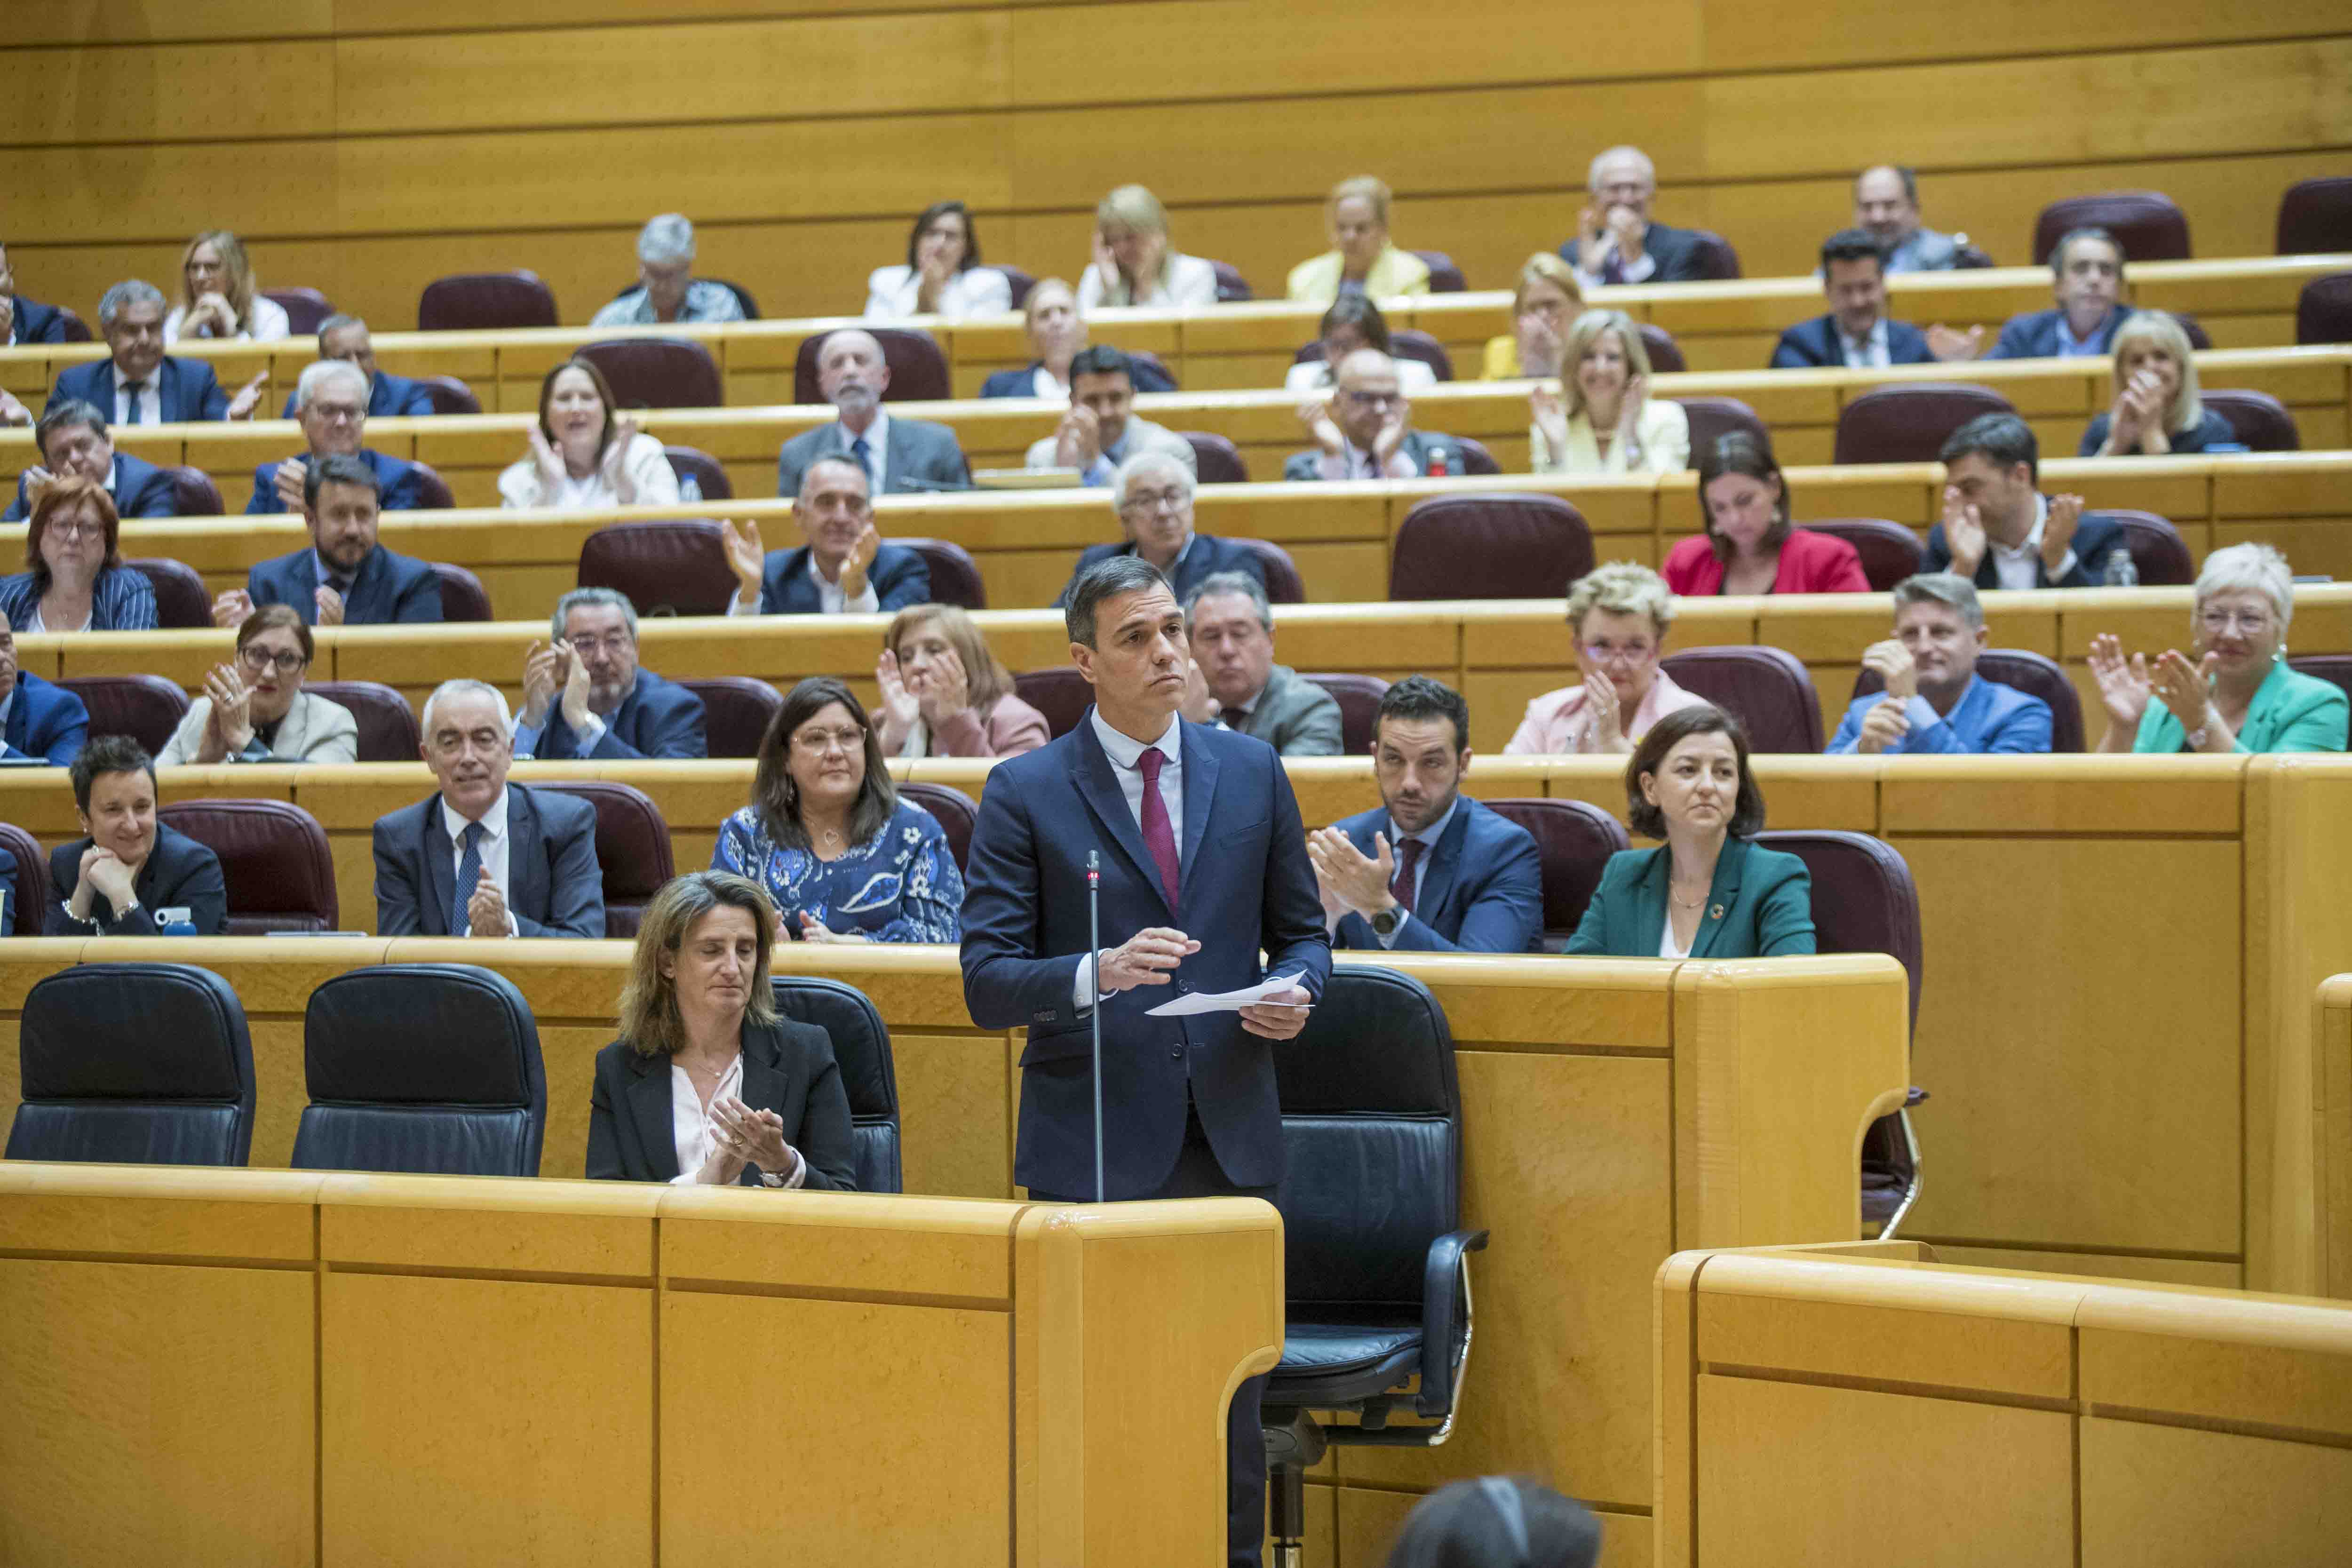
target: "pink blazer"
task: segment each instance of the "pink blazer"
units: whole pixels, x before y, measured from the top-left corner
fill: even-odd
[[[997,700],[983,721],[968,707],[929,736],[929,755],[936,756],[997,758],[1017,755],[1044,746],[1050,738],[1048,722],[1039,710],[1008,691]]]
[[[1573,754],[1587,751],[1592,725],[1583,685],[1580,685],[1543,694],[1530,701],[1521,726],[1503,750],[1506,755]],[[1676,710],[1702,703],[1705,700],[1677,686],[1662,669],[1654,676],[1651,688],[1624,726],[1629,739],[1637,742],[1660,718]]]
[[[1843,539],[1794,527],[1781,544],[1772,594],[1866,593],[1870,589],[1856,549]],[[1683,540],[1670,550],[1662,574],[1673,593],[1685,595],[1717,595],[1723,592],[1724,566],[1716,557],[1710,541],[1704,533]]]

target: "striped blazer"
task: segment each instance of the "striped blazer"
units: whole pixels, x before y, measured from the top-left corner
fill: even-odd
[[[125,565],[103,571],[95,586],[90,630],[134,630],[157,628],[158,614],[152,584],[142,573]],[[5,613],[12,628],[23,631],[35,613],[38,598],[30,570],[0,578],[0,613]]]

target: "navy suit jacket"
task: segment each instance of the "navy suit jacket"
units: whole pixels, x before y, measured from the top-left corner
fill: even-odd
[[[425,505],[419,489],[421,476],[415,464],[365,448],[357,455],[370,465],[378,481],[380,508],[383,511],[418,510]],[[254,490],[244,510],[247,515],[287,512],[276,487],[275,478],[278,462],[260,464],[255,471]],[[308,466],[310,455],[301,453],[300,459]]]
[[[2063,310],[2055,308],[2016,315],[2004,324],[1993,347],[1983,357],[1990,359],[2052,357],[2058,355]],[[2120,303],[2114,307],[2095,335],[2096,353],[2103,355],[2109,353],[2115,332],[2133,312],[2131,308]]]
[[[444,620],[439,579],[427,563],[394,553],[379,543],[363,562],[345,602],[344,625],[437,623]],[[247,594],[256,608],[278,602],[295,606],[307,625],[316,625],[315,590],[319,584],[314,548],[309,547],[257,564],[248,571]]]
[[[1035,395],[1035,374],[1043,362],[1032,362],[1028,366],[1016,370],[1007,370],[992,373],[984,381],[981,395],[982,398],[1031,397]],[[1172,377],[1163,374],[1148,362],[1130,361],[1130,379],[1135,392],[1141,393],[1175,392],[1179,388]]]
[[[1217,573],[1240,572],[1265,584],[1264,563],[1252,550],[1235,542],[1196,532],[1190,547],[1178,562],[1171,586],[1181,605],[1203,579]],[[1054,602],[1053,607],[1063,607],[1082,574],[1101,562],[1135,553],[1132,542],[1091,545],[1084,550],[1070,581]]]
[[[155,845],[133,882],[138,907],[118,920],[104,894],[94,891],[89,908],[100,931],[108,935],[154,936],[163,934],[156,911],[168,908],[186,908],[197,936],[224,935],[227,913],[224,874],[214,850],[164,825],[157,824]],[[49,902],[43,928],[44,935],[88,935],[91,926],[70,917],[66,908],[78,884],[81,858],[93,841],[84,837],[58,847],[51,854]]]
[[[436,412],[429,389],[420,382],[378,371],[373,378],[366,413],[371,417],[432,416]],[[296,418],[299,389],[289,393],[280,415],[285,419]]]
[[[138,458],[119,451],[114,457],[114,494],[119,517],[150,518],[176,516],[176,499],[170,472]],[[30,514],[24,476],[20,475],[16,498],[0,518],[0,521],[26,521]]]
[[[1027,1026],[1014,1179],[1034,1190],[1076,1197],[1094,1193],[1090,1015],[1076,1009],[1077,971],[1090,951],[1087,856],[1101,856],[1100,928],[1105,945],[1118,945],[1146,926],[1175,926],[1202,941],[1167,985],[1137,987],[1105,999],[1103,1114],[1108,1197],[1130,1197],[1158,1190],[1174,1168],[1185,1135],[1188,1093],[1223,1173],[1238,1187],[1275,1186],[1284,1171],[1282,1131],[1271,1043],[1246,1032],[1234,1011],[1152,1018],[1148,1010],[1187,992],[1219,993],[1255,984],[1270,972],[1292,973],[1319,999],[1331,959],[1298,808],[1279,757],[1265,742],[1208,726],[1181,723],[1183,798],[1179,900],[1172,909],[1116,773],[1088,719],[1045,747],[997,763],[985,791],[968,854],[961,958],[968,1009],[982,1029]]]
[[[1690,281],[1698,278],[1699,231],[1680,228],[1652,221],[1646,228],[1643,244],[1644,253],[1655,258],[1655,269],[1646,282]],[[1559,247],[1559,255],[1573,267],[1579,265],[1580,238],[1571,238]]]
[[[816,614],[823,610],[819,592],[809,568],[810,546],[771,552],[765,559],[761,602],[761,614]],[[927,563],[922,556],[912,550],[885,543],[878,548],[867,573],[881,612],[893,612],[910,605],[928,602],[931,595]]]
[[[163,423],[225,420],[229,399],[210,365],[203,361],[165,355],[157,373],[160,414]],[[71,367],[59,374],[47,403],[51,406],[64,400],[79,400],[94,405],[113,426],[115,420],[117,383],[111,358]]]
[[[892,414],[889,418],[886,471],[875,494],[968,489],[971,482],[968,465],[952,428],[938,424]],[[796,497],[806,468],[824,458],[852,458],[850,437],[837,420],[787,440],[779,450],[779,496]]]
[[[539,760],[678,758],[701,759],[708,756],[703,700],[692,691],[640,667],[634,689],[605,723],[605,730],[593,748],[583,752],[576,734],[562,718],[560,703],[551,709],[546,724],[530,751],[517,750],[518,758],[527,754]]]
[[[2105,562],[2114,549],[2128,545],[2120,523],[2087,510],[2080,517],[2071,543],[2076,558],[2074,567],[2063,578],[2053,578],[2039,558],[2035,563],[2037,588],[2079,588],[2103,585]],[[1940,521],[1931,527],[1922,568],[1926,572],[1942,572],[1950,569],[1951,556]],[[1979,589],[1992,590],[2000,585],[1990,546],[1972,579]]]
[[[573,796],[508,784],[510,910],[520,936],[601,939],[604,934],[603,880],[595,852],[596,810]],[[455,850],[442,823],[438,792],[421,803],[389,814],[373,826],[378,936],[448,936],[456,881]]]
[[[1826,314],[1788,328],[1780,336],[1769,368],[1841,368],[1844,366],[1843,350],[1833,315]],[[1890,364],[1899,365],[1935,363],[1923,331],[1907,322],[1887,321]]]
[[[16,296],[14,300],[15,335],[17,344],[65,342],[65,314],[59,308]]]
[[[1537,950],[1542,924],[1540,854],[1531,833],[1465,795],[1426,862],[1413,911],[1396,932],[1393,951],[1521,952]],[[1398,837],[1385,807],[1345,818],[1336,825],[1362,853],[1376,858],[1374,833],[1385,834],[1393,852]],[[1351,912],[1341,919],[1333,942],[1342,949],[1381,951],[1382,944],[1364,917]]]
[[[88,734],[89,716],[85,703],[76,692],[20,669],[5,726],[5,747],[0,747],[0,756],[45,758],[51,765],[68,766],[81,750]]]

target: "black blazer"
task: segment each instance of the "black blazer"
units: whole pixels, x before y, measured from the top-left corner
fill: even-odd
[[[1698,278],[1700,232],[1651,221],[1646,227],[1643,244],[1644,253],[1654,258],[1655,268],[1647,282],[1689,281]],[[1573,267],[1580,266],[1581,237],[1572,237],[1559,247],[1559,256]]]
[[[1769,368],[1843,368],[1843,349],[1833,315],[1825,314],[1789,327],[1780,336]],[[1924,333],[1912,324],[1889,319],[1887,322],[1890,365],[1900,365],[1935,363]]]
[[[65,317],[60,308],[16,296],[14,300],[15,338],[17,345],[64,342]],[[104,410],[111,423],[112,409]]]
[[[187,907],[197,935],[214,936],[225,934],[226,917],[225,881],[219,860],[212,848],[158,823],[155,846],[133,882],[139,905],[127,918],[117,919],[104,895],[94,893],[90,908],[100,934],[152,937],[163,933],[155,913],[162,908]],[[49,936],[89,935],[92,926],[70,917],[66,908],[78,884],[80,860],[94,840],[85,837],[58,847],[51,854],[49,900],[43,930]]]
[[[782,1018],[766,1026],[746,1019],[741,1030],[743,1103],[777,1113],[787,1131],[786,1141],[807,1163],[806,1189],[855,1190],[856,1152],[850,1109],[828,1035],[815,1026]],[[668,1058],[643,1056],[625,1038],[604,1047],[595,1060],[585,1173],[588,1178],[668,1183],[679,1175],[672,1122],[672,1063]],[[757,1168],[747,1165],[740,1184],[761,1185]]]
[[[2106,560],[2115,548],[2128,546],[2120,522],[2086,511],[2079,520],[2071,544],[2075,555],[2075,566],[2063,578],[2053,578],[2040,559],[2035,562],[2036,586],[2047,588],[2079,588],[2103,585]],[[1952,559],[1940,521],[1931,527],[1921,570],[1931,573],[1949,571]],[[1972,581],[1979,589],[1990,591],[2000,587],[1997,568],[1989,545]]]

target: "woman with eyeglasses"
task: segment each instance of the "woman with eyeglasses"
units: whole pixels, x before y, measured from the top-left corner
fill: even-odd
[[[1524,721],[1505,749],[1505,754],[1628,754],[1659,718],[1684,708],[1703,705],[1704,700],[1675,684],[1660,668],[1663,643],[1675,616],[1675,597],[1658,574],[1635,563],[1621,562],[1602,565],[1570,585],[1566,611],[1583,679],[1580,684],[1543,694],[1529,702]]]
[[[2141,753],[2344,752],[2352,707],[2341,687],[2293,670],[2285,664],[2286,634],[2292,615],[2293,575],[2285,557],[2271,545],[2249,542],[2219,549],[2209,556],[2194,585],[2192,654],[2168,649],[2152,664],[2144,653],[2126,657],[2119,638],[2108,634],[2093,638],[2087,658],[2110,721],[2097,751]]]
[[[154,629],[159,620],[152,584],[143,574],[124,563],[118,549],[120,521],[111,495],[98,482],[78,474],[52,479],[34,506],[26,540],[26,571],[0,578],[0,612],[16,634]]]
[[[158,766],[261,762],[343,763],[356,761],[357,730],[354,715],[340,704],[303,689],[305,676],[314,658],[314,635],[293,606],[275,603],[255,610],[239,625],[234,660],[215,667],[205,676],[205,694],[196,698],[181,725],[155,761]]]

